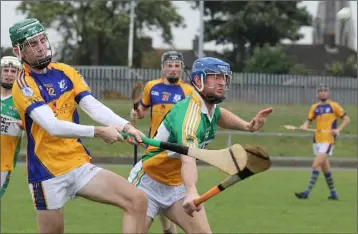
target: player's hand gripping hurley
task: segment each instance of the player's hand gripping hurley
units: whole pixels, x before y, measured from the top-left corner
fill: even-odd
[[[132,97],[131,97],[133,104],[133,109],[136,110],[137,110],[142,95],[143,89],[143,83],[141,82],[137,82],[134,86],[132,90]]]

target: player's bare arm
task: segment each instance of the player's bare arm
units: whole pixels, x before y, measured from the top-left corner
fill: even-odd
[[[337,129],[332,129],[332,134],[335,135],[339,135],[342,130],[350,123],[350,119],[348,115],[344,115],[342,118],[342,122]]]
[[[311,120],[306,120],[300,127],[301,130],[307,130],[310,126],[312,122]]]
[[[301,130],[305,131],[309,128],[312,123],[312,121],[316,119],[316,116],[315,111],[316,105],[314,104],[315,105],[311,105],[310,110],[309,108],[307,119],[300,127]]]
[[[249,131],[249,125],[250,123],[242,119],[226,109],[221,107],[220,110],[220,116],[218,122],[218,126],[225,129],[237,130],[244,131]]]
[[[246,121],[242,119],[226,109],[221,107],[220,110],[221,113],[218,121],[218,125],[223,128],[226,129],[234,130],[247,131],[256,131],[262,128],[268,116],[273,110],[272,108],[268,108],[261,111],[249,122]]]
[[[194,215],[192,215],[194,211],[199,211],[202,207],[203,206],[196,207],[193,201],[197,198],[199,197],[198,192],[196,187],[197,179],[197,171],[196,160],[193,158],[183,155],[182,154],[181,161],[182,159],[182,164],[181,173],[186,192],[186,197],[183,203],[183,208],[184,206],[185,211],[188,215],[192,216]]]

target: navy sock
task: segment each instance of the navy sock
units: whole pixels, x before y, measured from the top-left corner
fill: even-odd
[[[303,192],[307,195],[309,195],[310,192],[314,186],[317,180],[319,173],[319,171],[317,170],[313,170],[312,173],[311,177],[308,184],[307,189]]]
[[[332,197],[336,197],[337,196],[333,180],[332,174],[333,173],[329,172],[324,174],[325,176],[326,181]]]

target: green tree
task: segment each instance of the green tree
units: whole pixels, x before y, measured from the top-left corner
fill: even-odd
[[[327,66],[327,75],[336,76],[355,77],[357,77],[357,57],[352,55],[353,56],[350,56],[344,61],[343,62],[339,61],[334,62],[331,64]]]
[[[266,43],[271,45],[275,45],[283,39],[288,39],[293,41],[297,41],[303,37],[299,32],[301,26],[311,25],[311,17],[305,7],[298,7],[299,1],[205,1],[204,7],[205,9],[205,41],[216,41],[216,44],[224,45],[232,43],[233,49],[228,58],[231,64],[236,71],[241,71],[244,66],[244,61],[247,54],[252,54],[255,47],[261,47]],[[197,7],[199,3],[193,3]]]
[[[288,74],[293,65],[293,61],[286,55],[285,50],[282,46],[271,46],[267,43],[262,47],[257,46],[254,50],[253,55],[246,61],[246,65],[244,71],[251,73],[260,73],[281,74]]]
[[[17,9],[28,17],[36,17],[47,27],[55,29],[62,37],[62,44],[55,50],[59,52],[59,57],[62,61],[73,64],[88,65],[127,65],[130,1],[109,1],[93,0],[91,1],[59,1],[31,2],[25,1],[21,2]],[[144,28],[154,29],[162,31],[162,37],[166,43],[171,43],[172,39],[171,24],[176,27],[183,26],[183,19],[177,12],[170,1],[160,1],[156,2],[148,1],[138,1],[135,11],[136,15],[134,35],[133,60],[134,66],[139,67],[141,62],[141,57],[143,50],[148,45],[143,45],[141,38]]]
[[[1,45],[1,57],[6,56],[15,56],[11,47],[2,47]]]
[[[300,75],[316,75],[314,74],[318,75],[319,74],[315,71],[306,67],[304,64],[294,64],[289,71],[289,74]]]
[[[153,50],[149,51],[143,52],[141,64],[142,64],[142,68],[155,69],[160,69],[161,67],[161,59],[162,51],[160,50]]]

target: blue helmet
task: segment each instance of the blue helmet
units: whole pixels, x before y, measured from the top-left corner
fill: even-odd
[[[219,74],[224,75],[227,77],[226,82],[227,87],[232,76],[232,72],[229,64],[219,59],[211,57],[204,57],[198,59],[194,61],[192,68],[191,76],[190,77],[191,83],[194,87],[207,102],[215,104],[221,102],[225,99],[224,95],[220,97],[210,94],[212,95],[204,94],[202,92],[205,86],[201,86],[201,88],[199,88],[195,85],[194,78],[197,77],[201,78],[201,83],[204,84],[207,74]]]

